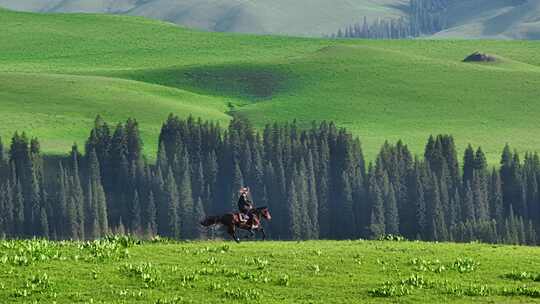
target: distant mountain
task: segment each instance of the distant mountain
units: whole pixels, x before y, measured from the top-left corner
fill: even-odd
[[[332,32],[337,28],[344,26],[365,15],[370,18],[385,17],[397,17],[403,15],[409,0],[362,0],[358,1],[344,0],[192,0],[0,0],[0,6],[16,10],[40,12],[76,12],[125,14],[142,16],[171,22],[186,26],[212,31],[235,32],[266,34],[278,34],[308,36],[321,36]]]
[[[458,1],[453,1],[448,12],[450,29],[437,33],[434,37],[454,37],[475,39],[476,38],[515,39],[540,39],[540,0],[462,0]]]
[[[0,0],[0,6],[16,10],[40,12],[76,12],[124,14],[142,16],[167,21],[186,26],[211,31],[293,35],[300,36],[321,36],[334,33],[339,29],[360,21],[366,16],[368,20],[397,18],[407,16],[409,0],[239,0]],[[523,39],[540,39],[540,0],[443,0],[449,3],[448,13],[448,29],[434,34],[435,38],[468,38]]]

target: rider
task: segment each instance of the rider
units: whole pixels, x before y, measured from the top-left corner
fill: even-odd
[[[250,211],[254,208],[253,203],[249,198],[248,196],[249,192],[249,188],[245,187],[244,187],[240,189],[240,196],[238,202],[238,208],[240,212],[240,216],[242,221],[247,222],[252,219],[251,218],[251,213]]]

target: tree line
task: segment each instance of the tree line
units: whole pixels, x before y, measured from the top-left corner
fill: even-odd
[[[235,118],[224,128],[215,123],[192,118],[183,119],[170,115],[162,127],[155,161],[148,161],[142,153],[143,146],[137,121],[132,118],[113,127],[98,116],[85,144],[84,155],[75,144],[68,155],[59,157],[43,157],[38,139],[30,139],[24,134],[15,133],[8,148],[0,142],[0,236],[12,238],[37,236],[55,239],[94,239],[112,232],[129,233],[145,236],[160,235],[180,239],[195,239],[215,236],[218,232],[201,228],[197,223],[206,215],[230,212],[236,209],[239,188],[249,185],[256,206],[269,206],[274,219],[266,225],[272,239],[340,239],[377,238],[389,234],[402,235],[410,239],[465,242],[477,240],[492,243],[537,244],[536,232],[540,225],[540,159],[537,154],[525,154],[524,160],[507,146],[503,149],[500,167],[490,169],[481,148],[467,147],[460,164],[453,138],[447,134],[429,138],[422,158],[414,156],[400,140],[395,144],[385,143],[374,161],[366,164],[359,139],[330,122],[314,123],[307,129],[302,129],[295,123],[267,125],[260,133],[246,120]]]
[[[362,21],[347,26],[330,35],[332,38],[353,38],[376,39],[407,39],[435,33],[443,30],[448,27],[448,9],[450,0],[410,0],[409,4],[407,17],[379,19],[369,22],[365,16]]]

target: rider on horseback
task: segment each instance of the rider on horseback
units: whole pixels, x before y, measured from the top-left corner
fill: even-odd
[[[254,209],[253,202],[249,199],[248,195],[249,193],[249,188],[245,187],[243,187],[240,191],[240,197],[238,201],[238,208],[240,212],[240,218],[243,222],[247,222],[246,223],[250,221],[252,216],[250,212]]]

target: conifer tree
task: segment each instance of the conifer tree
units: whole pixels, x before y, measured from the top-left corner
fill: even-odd
[[[66,179],[66,174],[62,165],[60,162],[58,172],[57,183],[56,204],[54,209],[55,213],[56,223],[55,228],[58,233],[57,237],[63,237],[64,235],[69,238],[73,237],[72,230],[72,226],[73,214],[69,213],[72,211],[71,207],[68,202],[69,201]]]
[[[479,169],[475,169],[473,173],[472,185],[473,199],[473,207],[475,211],[475,218],[480,221],[487,221],[489,218],[489,210],[487,194],[487,186],[483,170]]]
[[[40,236],[41,236],[45,238],[49,238],[49,227],[48,218],[45,207],[41,207],[39,214],[40,214],[39,220],[40,228],[39,227]]]
[[[486,157],[481,148],[480,146],[475,153],[474,162],[474,170],[476,170],[482,172],[486,170],[487,168],[487,161]]]
[[[297,210],[298,212],[296,220],[299,222],[300,228],[301,239],[311,239],[311,231],[312,225],[308,210],[308,201],[309,197],[307,180],[306,175],[306,168],[305,164],[303,160],[301,160],[297,170],[297,174],[293,177],[294,181],[294,192],[296,193],[298,201],[298,206]]]
[[[533,221],[529,221],[527,225],[527,233],[526,231],[527,237],[527,244],[532,246],[537,244],[537,238],[536,231],[532,222]]]
[[[476,217],[474,205],[474,195],[470,183],[467,183],[465,187],[465,193],[464,198],[462,201],[462,221],[466,222],[469,221],[474,221]]]
[[[157,216],[157,212],[153,191],[149,191],[148,198],[147,208],[146,209],[145,216],[147,233],[151,235],[155,235],[157,232],[157,224],[156,220]]]
[[[306,161],[306,177],[308,185],[308,196],[307,203],[308,201],[307,210],[311,225],[309,228],[310,235],[309,236],[310,239],[319,239],[319,216],[318,212],[319,210],[319,206],[317,194],[317,187],[313,159],[313,153],[309,150]]]
[[[100,237],[99,226],[99,222],[97,213],[97,209],[95,204],[92,183],[90,179],[88,179],[86,189],[85,212],[85,237],[89,239],[94,239]]]
[[[424,197],[424,187],[422,179],[422,168],[419,160],[415,160],[414,169],[409,175],[408,189],[409,191],[408,200],[409,198],[408,208],[405,209],[406,213],[402,214],[410,225],[406,227],[404,233],[407,237],[412,238],[422,237],[426,229],[426,203]]]
[[[288,234],[290,239],[297,240],[301,239],[302,236],[301,231],[301,224],[299,219],[300,209],[298,198],[298,196],[296,192],[294,183],[294,179],[291,179],[289,187],[289,198],[287,202],[287,207],[289,234]],[[296,175],[296,171],[292,174]]]
[[[399,221],[398,210],[396,200],[396,196],[394,190],[394,186],[391,184],[388,193],[386,193],[385,202],[385,226],[387,234],[392,234],[396,235],[400,234],[399,229]]]
[[[24,225],[25,221],[24,214],[25,216],[24,207],[24,201],[21,184],[18,182],[16,182],[14,192],[13,203],[14,225],[14,230],[16,235],[21,236],[24,234]]]
[[[167,207],[166,214],[167,219],[166,224],[164,231],[165,235],[174,238],[180,238],[180,230],[178,213],[179,203],[179,198],[177,190],[177,184],[171,169],[169,168],[165,182],[163,193],[164,199]]]
[[[476,161],[474,151],[471,145],[469,144],[466,149],[464,154],[463,165],[463,185],[467,186],[467,183],[472,183],[473,173],[476,164],[475,163]]]
[[[180,229],[183,238],[192,238],[195,234],[198,223],[198,219],[195,219],[194,212],[195,205],[193,201],[191,180],[190,176],[189,169],[183,171],[180,181],[178,189],[178,194],[179,208],[178,206],[179,224]],[[189,168],[189,159],[186,153],[182,160],[182,167]]]
[[[229,187],[230,199],[230,206],[227,210],[236,210],[237,208],[238,194],[238,190],[245,186],[243,175],[240,168],[238,161],[234,161],[231,183]]]
[[[8,180],[6,183],[0,187],[3,198],[4,204],[3,202],[3,207],[0,212],[0,214],[4,220],[3,219],[4,225],[4,231],[6,235],[10,236],[14,236],[16,232],[16,228],[14,218],[14,201],[12,185]]]
[[[503,220],[504,214],[503,198],[501,181],[499,173],[494,169],[493,169],[489,186],[489,192],[490,213],[490,217],[496,221],[498,225],[498,228],[502,230],[504,222]]]
[[[0,187],[0,239],[6,238],[5,237],[7,233],[7,223],[6,219],[7,219],[6,209],[7,205],[6,200],[4,189],[3,187]]]
[[[386,229],[385,226],[384,201],[383,194],[378,184],[372,167],[370,165],[370,171],[368,179],[368,186],[371,205],[371,211],[370,224],[368,228],[368,233],[371,238],[377,238],[384,235]]]
[[[435,241],[444,241],[448,239],[448,237],[443,210],[440,199],[439,184],[436,177],[433,176],[429,186],[426,193],[426,209],[428,228],[428,239]]]
[[[193,234],[192,238],[199,239],[203,239],[205,236],[206,232],[202,225],[199,225],[198,222],[204,219],[206,216],[201,198],[199,197],[195,206],[194,213],[195,226],[193,227],[195,231],[194,232],[194,236]]]
[[[141,138],[138,123],[136,119],[129,118],[125,124],[126,143],[127,153],[127,158],[129,163],[135,162],[136,163],[142,161],[142,156],[143,142]]]
[[[79,160],[82,158],[75,143],[72,147],[70,156],[71,164],[71,181],[70,194],[71,208],[73,208],[75,212],[75,219],[71,220],[73,232],[73,238],[81,240],[85,238],[84,231],[85,224],[84,203],[84,194],[83,189],[81,184],[79,168]]]
[[[141,212],[141,206],[139,198],[139,194],[136,190],[133,195],[133,199],[131,212],[130,216],[131,222],[131,231],[135,233],[142,233],[142,228],[141,230],[142,225]]]
[[[330,226],[328,220],[330,216],[329,203],[330,195],[329,182],[329,171],[328,167],[330,159],[330,153],[327,139],[321,136],[319,143],[319,158],[317,178],[316,182],[318,186],[317,189],[317,194],[319,206],[318,209],[318,220],[320,228],[320,238],[330,238]]]
[[[88,199],[87,208],[87,212],[89,212],[88,223],[88,228],[91,232],[90,237],[97,238],[108,232],[108,226],[107,205],[103,187],[101,183],[101,175],[100,164],[96,153],[92,149],[87,156],[88,160],[87,161],[88,182],[87,195]]]

